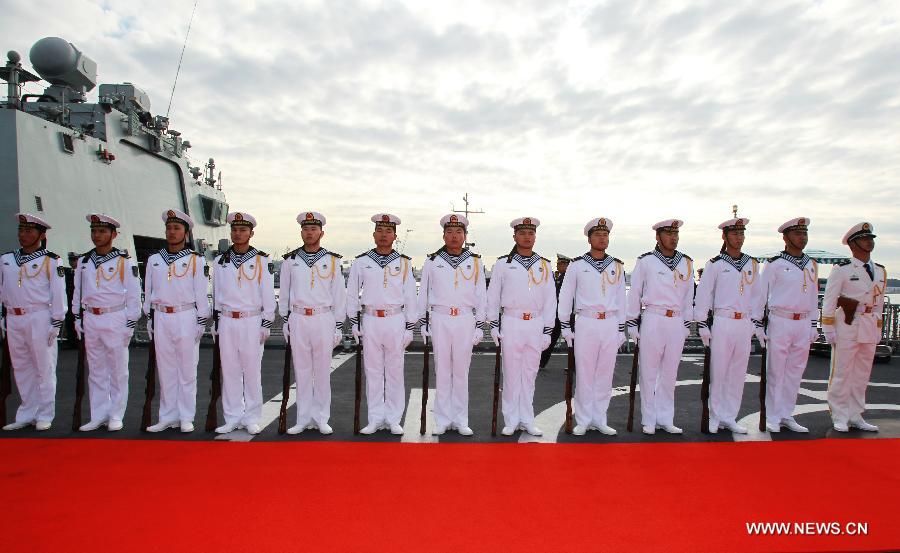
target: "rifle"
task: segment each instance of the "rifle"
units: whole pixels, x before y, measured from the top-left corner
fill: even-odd
[[[217,402],[221,396],[222,388],[221,357],[220,342],[221,336],[217,336],[214,342],[213,349],[213,361],[210,376],[211,385],[209,406],[208,405],[205,429],[208,432],[214,431],[218,425],[217,406]],[[218,311],[213,311],[213,327],[218,333],[218,323],[219,315]]]
[[[73,417],[72,430],[77,431],[82,423],[82,404],[84,393],[85,383],[86,351],[84,330],[82,330],[82,336],[79,341],[78,350],[78,356],[76,372],[75,400],[73,412]]]
[[[278,433],[282,435],[286,433],[287,427],[287,406],[289,396],[291,377],[292,349],[288,338],[286,342],[282,385],[282,398],[280,408],[279,416]]]
[[[566,374],[565,391],[566,405],[565,424],[564,429],[567,434],[571,434],[573,430],[572,403],[573,381],[573,376],[576,369],[574,353],[574,344],[568,347],[568,362]],[[574,331],[575,318],[574,313],[570,315],[570,328]]]
[[[359,337],[356,346],[355,388],[354,413],[354,427],[353,425],[354,434],[359,434],[360,430],[360,409],[362,388],[363,352],[362,337]],[[362,322],[361,311],[357,311],[357,324],[360,331]]]
[[[423,380],[423,387],[420,420],[420,435],[424,435],[426,430],[426,425],[427,405],[429,389],[429,373],[430,369],[429,365],[430,345],[427,339],[423,337],[424,343]],[[429,314],[426,310],[425,321],[425,328],[428,329],[429,323]]]
[[[2,363],[0,363],[0,426],[4,426],[7,424],[6,409],[6,401],[11,392],[12,387],[11,376],[12,368],[9,350],[8,335],[3,339],[2,354]],[[5,306],[3,310],[5,320]]]
[[[630,380],[629,401],[629,410],[627,422],[627,431],[632,432],[633,430],[634,412],[636,389],[638,376],[639,364],[639,346],[636,340],[633,357]]]
[[[498,344],[496,348],[495,359],[494,377],[493,398],[491,435],[496,437],[497,433],[498,409],[500,397],[501,373],[502,360],[501,357],[501,346],[499,338],[498,340]],[[498,325],[498,333],[500,328]]]
[[[148,357],[148,364],[145,379],[145,399],[143,407],[141,423],[141,431],[146,432],[152,421],[152,402],[155,396],[156,382],[156,367],[155,340],[150,332],[149,336]],[[154,311],[152,308],[148,315],[148,324],[152,326],[154,323]]]
[[[700,391],[702,407],[701,418],[701,432],[705,434],[710,433],[709,427],[710,421],[709,401],[710,391],[710,365],[711,351],[709,346],[704,346],[704,356],[701,389]]]
[[[766,410],[767,366],[767,358],[768,344],[763,349],[761,355],[761,364],[760,387],[759,391],[760,409],[759,432],[766,432],[766,421],[767,415]],[[767,316],[763,320],[763,328],[767,329]]]

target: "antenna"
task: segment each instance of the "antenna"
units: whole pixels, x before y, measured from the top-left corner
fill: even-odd
[[[453,213],[463,213],[468,220],[470,214],[482,214],[486,213],[482,210],[470,210],[469,207],[470,202],[468,196],[468,192],[463,196],[464,206],[464,210],[456,210],[451,206]],[[475,247],[475,242],[465,242],[465,247]]]
[[[737,218],[738,207],[739,206],[735,204],[732,206],[732,210],[734,218]]]
[[[185,38],[178,64],[174,81],[166,114],[167,119],[170,113],[179,74],[187,44],[188,39],[197,5],[200,0],[195,0]]]

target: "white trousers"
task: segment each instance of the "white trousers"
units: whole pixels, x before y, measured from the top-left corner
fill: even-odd
[[[401,315],[378,317],[363,313],[362,321],[363,343],[363,355],[366,379],[366,393],[369,424],[400,424],[405,406],[404,370],[404,356],[403,339],[405,331],[405,318]]]
[[[873,365],[876,343],[860,343],[854,340],[844,339],[838,337],[836,345],[832,347],[831,368],[831,374],[828,387],[827,399],[833,422],[845,424],[862,421],[862,415],[865,410],[865,395]]]
[[[464,312],[456,316],[432,312],[430,318],[431,341],[434,353],[434,363],[436,382],[436,395],[434,407],[435,425],[446,427],[454,423],[459,427],[468,426],[468,378],[473,346],[472,342],[475,326],[474,314]]]
[[[195,308],[175,313],[163,313],[156,311],[154,317],[154,339],[160,392],[159,415],[159,422],[167,423],[180,422],[193,422],[196,410],[197,382],[197,369],[199,354],[199,345],[195,340],[197,325],[196,321],[197,313]]]
[[[261,363],[264,347],[260,342],[261,315],[238,319],[220,316],[218,330],[222,375],[222,397],[223,413],[226,424],[241,424],[246,425],[259,423],[263,404],[261,378]]]
[[[49,309],[21,315],[7,314],[7,336],[15,381],[21,398],[21,404],[16,413],[15,422],[52,422],[55,415],[56,369],[58,351],[56,343],[48,346],[49,333],[51,325]]]
[[[289,317],[289,328],[293,367],[297,390],[296,406],[297,414],[297,424],[303,426],[310,424],[322,425],[328,423],[330,417],[331,397],[330,375],[335,329],[335,318],[333,313],[323,313],[311,316],[300,315],[292,312]]]
[[[113,419],[121,421],[125,413],[128,396],[129,371],[128,367],[129,353],[124,337],[130,332],[126,327],[125,310],[97,315],[84,312],[83,323],[88,373],[91,421],[103,421]]]
[[[642,317],[639,344],[639,371],[642,426],[674,425],[674,397],[678,367],[680,363],[687,331],[681,317],[667,317],[653,313],[645,312]]]
[[[802,376],[807,364],[810,347],[810,319],[794,320],[772,314],[769,318],[767,333],[768,337],[766,399],[766,419],[768,423],[778,425],[781,420],[792,416],[800,386]]]
[[[543,324],[541,319],[526,320],[509,316],[503,316],[501,324],[501,351],[503,371],[502,410],[505,426],[532,425],[534,421],[533,399],[535,388],[535,380],[538,372],[543,338]]]
[[[618,320],[614,318],[600,319],[579,316],[576,320],[574,349],[576,368],[575,374],[574,411],[576,421],[579,426],[602,425],[607,424],[607,410],[610,402],[612,382],[619,342]]]
[[[719,422],[735,423],[741,404],[751,347],[751,339],[755,331],[755,326],[749,318],[738,319],[716,316],[711,330],[710,353],[710,387],[709,406],[711,426],[717,426]]]

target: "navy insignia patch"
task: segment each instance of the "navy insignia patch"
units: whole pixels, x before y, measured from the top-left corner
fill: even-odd
[[[58,266],[57,269],[57,275],[60,277],[64,277],[65,273],[65,271],[64,267],[60,266]]]
[[[137,266],[132,266],[132,273],[134,277],[138,277],[139,275],[139,271]]]
[[[275,266],[274,262],[269,262],[268,265],[268,270],[270,274],[274,275],[275,271]]]
[[[209,267],[208,265],[204,265],[204,270],[203,268],[204,276],[209,277]]]

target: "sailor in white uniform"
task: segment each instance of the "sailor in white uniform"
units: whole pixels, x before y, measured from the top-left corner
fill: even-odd
[[[736,422],[742,398],[750,353],[752,336],[756,333],[761,337],[760,344],[765,342],[762,327],[762,297],[763,293],[757,261],[741,251],[745,238],[747,218],[732,218],[717,226],[722,232],[723,245],[721,253],[708,261],[702,273],[695,299],[695,317],[703,344],[710,348],[709,432],[715,433],[722,427],[734,433],[745,434],[748,430]],[[708,319],[711,314],[713,323],[710,330]]]
[[[90,421],[80,427],[80,431],[92,431],[106,424],[109,431],[122,430],[129,389],[128,348],[141,312],[141,292],[137,266],[127,252],[112,246],[121,223],[108,215],[95,213],[85,216],[90,225],[91,239],[95,247],[79,258],[75,271],[72,311],[76,319],[76,333],[85,340],[85,350],[89,376]]]
[[[511,221],[515,245],[508,255],[501,256],[493,266],[488,292],[487,316],[491,326],[491,336],[498,347],[502,344],[501,350],[503,370],[502,411],[504,420],[503,435],[510,436],[519,428],[535,436],[541,436],[543,431],[534,424],[533,399],[541,352],[550,344],[557,306],[554,282],[550,262],[533,251],[539,219],[532,217],[521,217]]]
[[[882,338],[884,296],[887,280],[886,267],[871,260],[871,253],[875,246],[873,225],[864,221],[853,226],[843,237],[843,244],[848,245],[852,254],[852,259],[840,262],[832,270],[827,281],[822,311],[822,325],[827,340],[832,346],[831,372],[827,397],[834,429],[845,433],[851,428],[874,432],[878,431],[878,427],[865,421],[862,416],[865,409],[865,395],[874,359],[875,348]]]
[[[59,256],[46,249],[46,233],[51,227],[47,222],[32,214],[20,213],[16,215],[18,223],[18,240],[21,247],[0,257],[0,295],[6,320],[0,324],[5,329],[15,381],[21,398],[21,404],[16,412],[15,421],[4,426],[2,430],[17,430],[32,425],[42,431],[50,428],[55,415],[57,340],[67,309],[64,270],[60,265]]]
[[[763,288],[762,302],[767,303],[768,327],[760,342],[768,341],[766,396],[766,427],[769,432],[780,432],[782,425],[795,432],[807,433],[808,429],[796,422],[792,416],[802,376],[808,360],[810,344],[818,338],[817,322],[819,317],[818,300],[818,264],[802,252],[807,244],[810,219],[806,217],[798,217],[783,223],[778,230],[782,235],[785,245],[784,251],[768,260],[762,270],[761,277]]]
[[[632,337],[639,341],[639,368],[642,429],[645,434],[654,434],[659,427],[671,434],[682,434],[682,429],[674,425],[674,396],[678,366],[693,317],[694,275],[693,259],[677,250],[679,231],[684,222],[674,218],[655,223],[652,228],[656,233],[657,246],[651,251],[639,256],[631,276],[631,287],[627,295],[627,327]]]
[[[285,340],[290,343],[295,378],[297,385],[296,424],[286,431],[290,434],[298,434],[309,428],[317,428],[321,434],[331,434],[333,430],[329,424],[331,401],[331,388],[330,379],[332,351],[342,340],[342,326],[346,311],[346,293],[344,277],[341,271],[341,256],[320,246],[320,242],[325,233],[326,217],[319,212],[307,211],[299,214],[296,220],[300,224],[303,246],[286,255],[281,266],[279,312],[285,322],[283,328]]]
[[[364,434],[371,434],[381,429],[389,429],[392,434],[399,435],[404,432],[400,423],[405,407],[404,366],[404,350],[412,341],[416,320],[416,284],[410,258],[395,251],[392,246],[396,237],[396,226],[402,221],[392,214],[380,213],[371,217],[376,226],[373,235],[376,247],[357,256],[351,266],[347,286],[347,311],[354,337],[358,340],[362,339],[365,371],[368,423],[360,432]]]
[[[250,245],[257,221],[251,214],[244,212],[232,212],[227,215],[226,221],[230,225],[232,246],[214,259],[213,267],[213,308],[218,316],[217,338],[219,342],[222,376],[222,401],[225,423],[214,430],[221,435],[243,427],[252,435],[259,434],[263,403],[261,377],[261,364],[265,341],[269,337],[275,314],[274,279],[274,265],[268,254]]]
[[[462,215],[448,214],[440,219],[445,245],[427,258],[422,267],[418,305],[422,336],[431,338],[435,357],[436,397],[434,406],[435,426],[432,434],[441,435],[449,428],[457,430],[461,435],[470,436],[473,432],[468,424],[468,378],[473,346],[481,342],[484,336],[484,325],[486,306],[486,287],[483,263],[480,256],[471,252],[465,245],[469,220]]]
[[[193,432],[196,407],[197,383],[197,368],[200,342],[211,313],[208,297],[209,281],[209,269],[202,255],[192,250],[186,243],[188,232],[193,226],[193,220],[181,211],[171,209],[162,213],[162,219],[165,223],[165,238],[168,245],[147,259],[145,277],[144,311],[148,316],[148,330],[153,333],[160,388],[159,416],[158,423],[146,428],[151,432],[180,427],[181,432]]]
[[[589,251],[571,262],[565,274],[559,296],[558,317],[562,328],[561,332],[569,347],[575,347],[576,383],[574,398],[574,412],[576,423],[572,434],[584,435],[587,430],[596,430],[607,435],[615,435],[617,431],[607,424],[607,412],[612,391],[612,382],[617,353],[625,338],[625,288],[624,267],[622,261],[606,253],[613,221],[605,216],[588,221],[584,228],[590,247]],[[571,325],[573,314],[575,325],[574,330]]]

